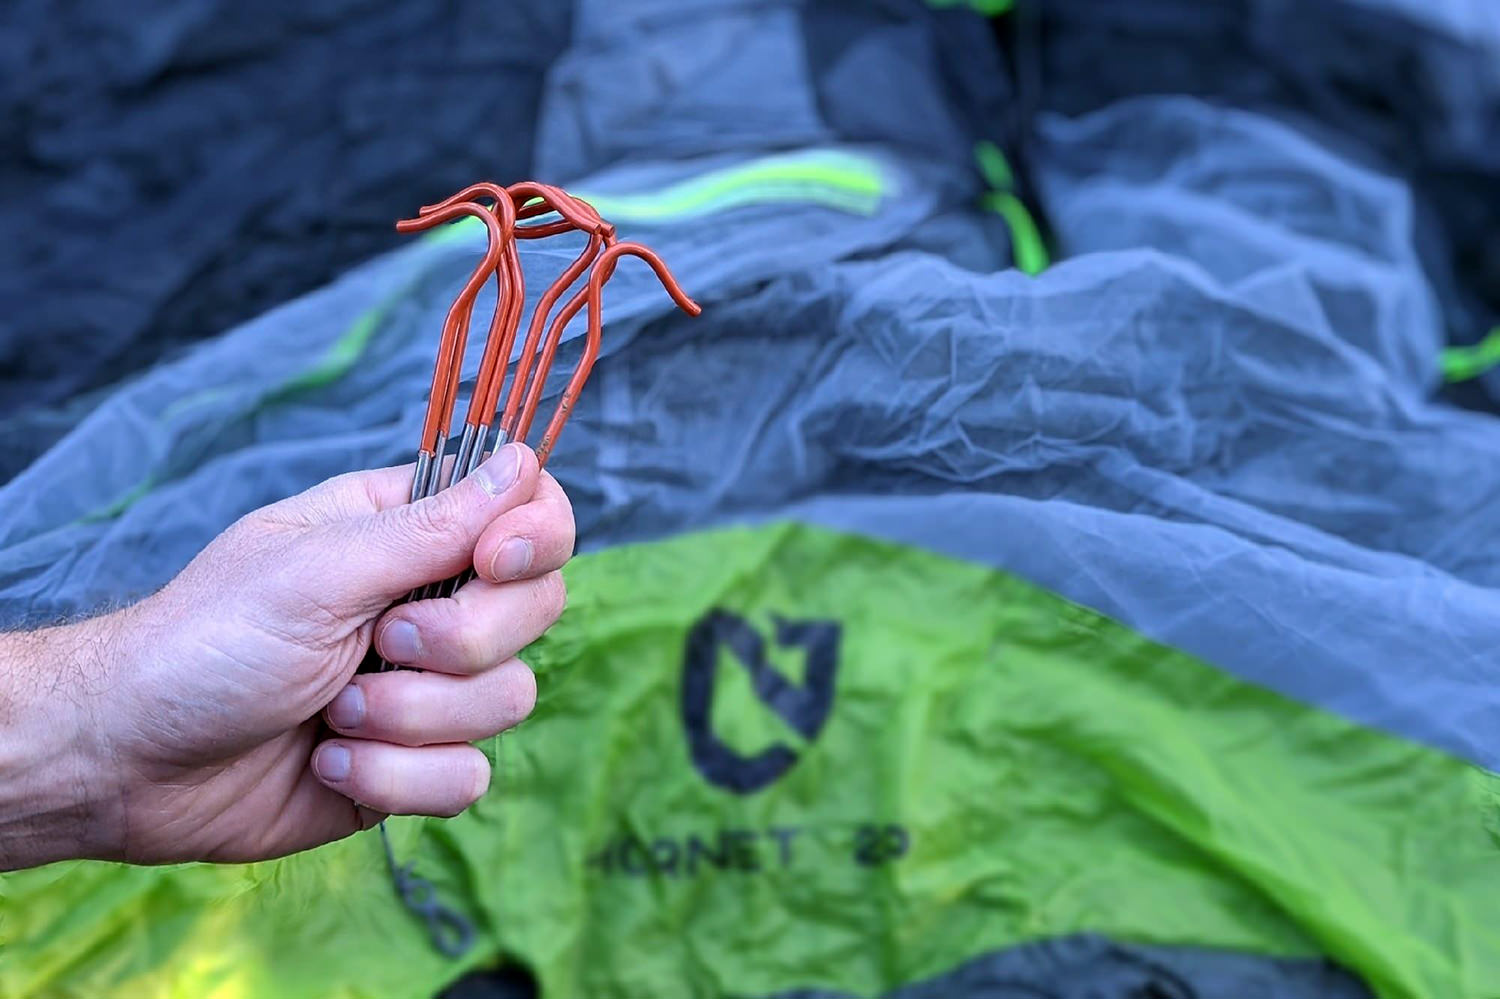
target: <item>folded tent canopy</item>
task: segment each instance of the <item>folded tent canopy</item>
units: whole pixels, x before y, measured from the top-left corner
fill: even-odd
[[[732,995],[1487,996],[1500,989],[1496,641],[1496,421],[1432,403],[1451,308],[1441,281],[1473,282],[1420,240],[1423,188],[1335,115],[1311,129],[1277,115],[1277,102],[1141,88],[1058,114],[965,12],[903,3],[594,3],[574,5],[571,46],[549,69],[534,172],[572,188],[658,248],[707,313],[692,325],[672,317],[644,274],[612,283],[605,354],[551,464],[574,498],[582,543],[565,620],[530,653],[542,690],[534,720],[490,745],[497,775],[487,799],[456,821],[395,823],[397,846],[477,928],[476,946],[458,962],[442,957],[389,891],[379,846],[368,836],[267,865],[150,870],[76,863],[8,876],[0,995],[430,995],[469,968],[503,958],[531,969],[544,996]],[[239,513],[340,470],[402,460],[419,422],[437,324],[483,237],[462,226],[380,257],[120,388],[0,495],[0,607],[11,621],[73,613],[151,590]],[[973,151],[998,140],[1060,261],[1033,277],[1015,268],[1017,237]],[[1482,50],[1500,36],[1480,14],[1343,2],[1336,25],[1402,15],[1418,62],[1432,32]],[[1045,8],[1039,44],[1061,65],[1074,25],[1065,4]],[[1044,108],[1018,144],[1011,112],[1024,103]],[[572,249],[539,248],[524,263],[551,271]],[[1278,5],[1238,5],[1270,31]]]

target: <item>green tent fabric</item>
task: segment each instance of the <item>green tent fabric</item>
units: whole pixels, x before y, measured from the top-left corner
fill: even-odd
[[[504,957],[532,968],[544,995],[610,997],[783,994],[801,988],[869,994],[932,978],[998,948],[1077,933],[1284,957],[1330,956],[1389,999],[1495,995],[1500,989],[1499,781],[1462,761],[1259,690],[1012,576],[912,549],[795,524],[687,535],[583,556],[569,568],[570,613],[528,656],[540,673],[540,700],[533,720],[491,744],[497,774],[487,798],[457,820],[394,822],[397,846],[480,931],[468,965]],[[27,941],[0,963],[0,995],[63,999],[142,995],[204,999],[376,999],[429,995],[465,967],[440,957],[392,894],[373,832],[303,856],[236,868],[127,869],[93,862],[56,865],[6,878],[6,942]]]

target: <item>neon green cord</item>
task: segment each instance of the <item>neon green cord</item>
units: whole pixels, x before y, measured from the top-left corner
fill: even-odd
[[[569,192],[593,205],[601,214],[618,223],[647,224],[698,217],[748,205],[797,202],[816,204],[853,214],[873,216],[890,188],[883,170],[875,159],[841,151],[816,150],[769,156],[681,181],[657,192],[601,193],[581,189]],[[433,231],[427,239],[436,243],[460,237],[481,225],[477,219],[463,218]]]
[[[1449,382],[1467,381],[1477,377],[1500,364],[1500,326],[1496,326],[1480,342],[1471,346],[1446,348],[1441,352],[1440,361],[1445,380]]]
[[[975,145],[974,155],[980,170],[992,190],[983,196],[980,203],[982,207],[1001,216],[1010,228],[1013,252],[1017,268],[1032,276],[1040,273],[1050,265],[1050,256],[1036,224],[1025,204],[1013,193],[1015,184],[1014,173],[1003,153],[994,142],[982,141]]]
[[[984,196],[981,202],[982,207],[1001,215],[1010,227],[1012,239],[1012,249],[1015,256],[1017,268],[1029,275],[1034,276],[1045,270],[1050,264],[1050,258],[1040,234],[1029,212],[1021,201],[1012,193],[994,192]]]
[[[1014,0],[927,0],[929,6],[936,9],[949,9],[966,6],[975,12],[984,16],[997,17],[1009,12],[1014,7]]]

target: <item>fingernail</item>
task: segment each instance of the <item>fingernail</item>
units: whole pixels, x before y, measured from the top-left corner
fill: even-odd
[[[405,619],[397,619],[390,622],[385,628],[381,636],[380,647],[381,651],[390,662],[398,664],[407,664],[416,662],[421,656],[422,648],[419,632],[415,625]]]
[[[351,769],[352,760],[350,752],[347,748],[336,744],[323,746],[315,756],[313,764],[315,772],[320,779],[336,783],[347,779]]]
[[[521,466],[521,444],[513,443],[505,446],[474,470],[473,476],[489,496],[496,496],[508,490],[518,479]]]
[[[498,549],[491,563],[490,570],[491,578],[498,581],[512,580],[518,578],[530,568],[533,557],[533,546],[528,540],[518,537],[512,537],[503,542]]]
[[[361,688],[352,684],[345,687],[329,705],[326,712],[329,723],[335,728],[345,730],[355,729],[363,722],[365,715],[365,701]]]

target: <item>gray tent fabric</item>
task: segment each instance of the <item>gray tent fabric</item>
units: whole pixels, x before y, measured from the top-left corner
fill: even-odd
[[[977,18],[944,16],[907,0],[711,0],[645,0],[624,4],[608,0],[579,0],[573,17],[574,44],[552,67],[538,139],[538,174],[571,180],[623,159],[656,160],[746,148],[802,147],[835,141],[878,144],[903,154],[958,165],[968,163],[975,140],[995,137],[1011,102],[1008,77],[984,24]]]
[[[1500,9],[1485,0],[1333,0],[1312,4],[1283,0],[1232,0],[1206,5],[1187,0],[1141,0],[1123,5],[1106,0],[1048,0],[1023,6],[1036,24],[1019,52],[1035,64],[1032,100],[1043,108],[1075,117],[1132,96],[1179,94],[1251,109],[1293,124],[1339,154],[1405,180],[1412,190],[1420,250],[1429,281],[1442,304],[1449,341],[1471,344],[1500,320],[1500,95]],[[1489,398],[1463,395],[1465,402],[1493,408],[1500,392],[1500,374],[1482,379]]]
[[[88,4],[61,17],[44,5],[7,9],[12,47],[0,46],[0,75],[17,82],[0,99],[0,119],[13,124],[19,141],[0,160],[0,187],[10,194],[0,212],[13,231],[46,234],[45,254],[16,243],[16,259],[0,273],[0,299],[10,311],[0,339],[0,481],[17,473],[66,433],[109,387],[149,364],[319,285],[380,249],[400,245],[391,220],[480,176],[508,182],[528,173],[555,182],[575,182],[621,161],[648,163],[833,144],[904,143],[975,185],[967,150],[1005,108],[1004,75],[977,19],[936,16],[915,0],[859,2],[579,4],[545,2],[509,3],[503,12],[461,4],[439,17],[428,4],[329,0],[273,5],[248,23],[216,0],[172,0],[147,19]],[[1003,223],[991,218],[978,237],[997,250],[1008,245]],[[865,94],[881,93],[880,112],[870,114]],[[110,280],[79,281],[99,268],[106,265]],[[632,77],[670,67],[666,79]]]
[[[50,619],[139,596],[162,584],[234,517],[340,471],[411,460],[442,315],[483,247],[484,231],[471,229],[395,252],[141,377],[108,398],[52,450],[0,491],[0,621],[12,625]],[[695,295],[708,305],[759,282],[845,256],[888,246],[936,210],[945,185],[933,164],[903,164],[871,150],[862,159],[880,171],[889,190],[873,216],[809,202],[751,205],[724,211],[710,228],[684,226],[652,232],[651,242]],[[605,294],[611,322],[604,353],[621,350],[643,320],[673,307],[645,267],[623,267]],[[673,184],[686,176],[712,176],[733,163],[721,155],[705,162],[622,167],[589,182],[601,194]],[[578,247],[551,241],[523,249],[532,297],[570,260]],[[554,375],[554,392],[566,378],[565,356]],[[470,377],[481,350],[476,345],[466,354]]]
[[[685,281],[714,307],[712,337],[676,319],[628,332],[665,304],[643,275],[618,289],[612,346],[553,466],[575,499],[585,547],[743,517],[802,516],[1000,565],[1265,686],[1494,767],[1499,703],[1489,652],[1495,643],[1494,529],[1484,511],[1497,490],[1493,420],[1427,405],[1416,358],[1437,336],[1423,316],[1420,277],[1399,253],[1321,305],[1314,250],[1331,240],[1350,254],[1404,207],[1369,177],[1365,204],[1306,223],[1315,158],[1298,135],[1250,116],[1200,107],[1200,127],[1232,150],[1219,168],[1255,192],[1281,175],[1290,223],[1265,231],[1237,224],[1227,198],[1209,203],[1200,226],[1157,226],[1158,198],[1105,199],[1108,213],[1134,204],[1159,247],[1083,254],[1033,281],[1013,272],[980,275],[916,250],[833,264],[838,257],[891,242],[933,207],[918,193],[890,198],[890,213],[867,219],[811,208],[831,225],[826,245],[807,222],[778,208],[725,217],[711,238],[666,227],[651,235]],[[397,254],[145,378],[100,409],[57,449],[0,493],[4,615],[10,620],[75,612],[157,586],[235,515],[338,470],[400,459],[414,433],[431,346],[430,332],[472,249],[453,242]],[[349,375],[309,395],[286,391],[377,289],[415,285],[392,319]],[[1205,227],[1259,269],[1218,278],[1172,237],[1201,242]],[[1055,128],[1059,165],[1110,135],[1108,119]],[[1259,137],[1265,157],[1282,148],[1281,164],[1245,159],[1243,142]],[[419,264],[447,260],[448,279],[423,285]],[[1148,101],[1119,109],[1146,122],[1164,110]],[[144,485],[148,489],[117,517],[105,514]],[[1199,176],[1183,169],[1184,205]],[[1100,225],[1080,210],[1079,237]],[[1166,116],[1180,121],[1192,108],[1177,102]],[[1186,146],[1188,165],[1208,154]]]

